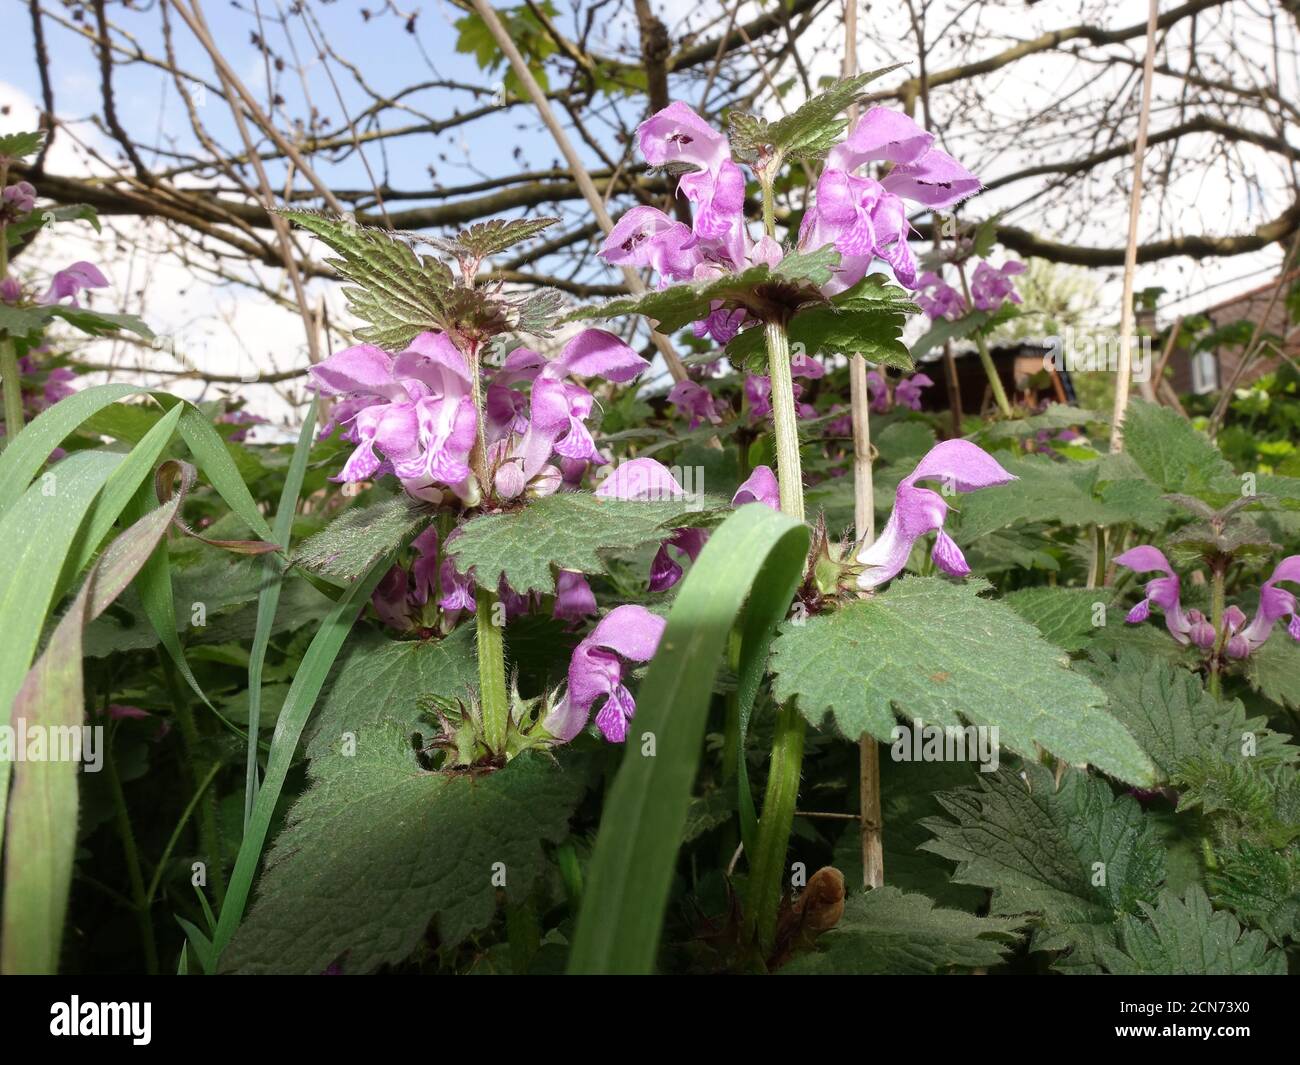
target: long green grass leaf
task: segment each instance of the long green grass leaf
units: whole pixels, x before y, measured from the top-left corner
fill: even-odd
[[[248,748],[247,756],[244,825],[248,826],[259,786],[257,757],[260,722],[263,666],[273,627],[282,585],[283,570],[268,560],[263,563],[266,576],[259,591],[256,624],[249,660]],[[288,550],[299,497],[316,428],[317,400],[312,399],[292,455],[279,501],[272,532],[273,541]]]
[[[178,499],[151,512],[116,538],[92,567],[78,595],[57,626],[47,647],[25,678],[12,708],[15,727],[24,722],[28,735],[47,737],[44,760],[23,760],[15,762],[12,797],[7,816],[3,904],[3,930],[0,934],[0,970],[7,974],[51,974],[57,971],[78,835],[78,762],[95,753],[104,758],[102,747],[96,753],[85,747],[82,654],[82,628],[100,614],[126,587],[165,534],[178,506]]]
[[[805,526],[762,505],[752,503],[737,510],[713,534],[681,588],[638,700],[638,711],[621,767],[609,793],[590,867],[589,880],[577,924],[569,966],[570,973],[646,973],[652,970],[713,690],[732,628],[740,621],[746,635],[757,641],[785,615],[801,576],[809,541]],[[645,757],[641,737],[648,733],[655,737],[655,755]],[[756,641],[746,651],[746,662],[759,661]]]

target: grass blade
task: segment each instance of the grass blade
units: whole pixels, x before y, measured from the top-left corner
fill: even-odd
[[[802,574],[809,539],[805,525],[757,503],[740,508],[714,532],[680,590],[658,650],[639,693],[635,735],[629,737],[623,763],[608,794],[576,929],[569,966],[570,973],[648,973],[653,966],[673,872],[699,758],[713,687],[733,627],[741,620],[746,635],[752,637],[746,658],[750,672],[762,666],[757,641],[785,615]],[[639,735],[653,733],[657,746],[654,757],[642,757]]]
[[[249,685],[248,740],[244,824],[246,830],[250,820],[259,785],[257,757],[260,722],[263,667],[279,601],[283,575],[283,570],[267,559],[264,563],[265,579],[259,591],[256,625],[249,660]],[[273,541],[289,550],[293,523],[315,432],[317,416],[317,399],[312,399],[289,464],[276,513],[272,534]]]
[[[47,749],[48,759],[14,763],[12,801],[8,809],[3,906],[3,931],[0,935],[0,971],[9,974],[53,974],[57,969],[77,843],[78,819],[78,758],[57,756]],[[42,655],[28,673],[14,702],[13,721],[42,729],[46,736],[83,736],[78,730],[85,719],[82,660],[82,628],[100,614],[127,586],[163,536],[177,508],[175,500],[145,516],[115,539],[93,566],[73,604],[60,621]],[[85,747],[74,753],[86,756]]]

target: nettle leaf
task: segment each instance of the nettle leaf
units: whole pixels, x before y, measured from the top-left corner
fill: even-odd
[[[1278,625],[1264,645],[1254,652],[1247,661],[1247,679],[1254,689],[1277,704],[1291,710],[1300,709],[1300,645],[1288,637],[1282,626]]]
[[[602,304],[575,309],[566,316],[566,321],[641,315],[656,321],[661,331],[669,333],[708,316],[716,301],[730,307],[743,307],[760,320],[786,320],[802,305],[825,302],[818,289],[830,280],[839,261],[839,254],[832,244],[807,253],[790,252],[774,268],[761,263],[737,273],[728,273],[708,280],[679,284],[633,296],[612,299]]]
[[[1060,462],[1041,455],[998,457],[1004,467],[1019,480],[972,493],[952,502],[956,517],[948,532],[961,544],[971,543],[996,530],[1040,521],[1075,526],[1132,523],[1149,529],[1151,521],[1158,519],[1161,526],[1171,511],[1170,505],[1158,502],[1158,489],[1149,486],[1132,493],[1106,493],[1117,482],[1101,483],[1112,468],[1103,459],[1089,462]]]
[[[447,320],[446,304],[455,283],[450,269],[434,256],[419,256],[407,242],[388,231],[309,211],[282,210],[283,216],[322,239],[339,257],[327,262],[356,287],[345,288],[350,311],[369,324],[355,333],[357,337],[394,352],[405,348],[419,332],[444,328]]]
[[[960,339],[974,334],[992,321],[994,312],[975,310],[955,320],[941,319],[933,321],[931,328],[911,345],[910,354],[913,359],[920,359],[934,349],[940,347],[948,341]]]
[[[891,885],[850,897],[838,926],[818,938],[818,952],[799,956],[781,970],[782,974],[859,975],[902,975],[942,973],[998,965],[1017,938],[1018,921],[994,917],[978,917],[963,911],[937,908],[932,900],[920,894],[906,894]]]
[[[821,157],[840,139],[848,124],[846,120],[839,117],[851,104],[860,99],[867,84],[903,64],[896,64],[849,78],[836,80],[827,90],[813,97],[792,113],[774,122],[741,112],[732,112],[728,118],[732,148],[737,157],[752,164],[762,164],[773,158],[813,160]]]
[[[585,573],[602,573],[607,570],[601,556],[606,552],[629,550],[668,538],[674,528],[712,523],[719,512],[731,512],[723,500],[628,501],[603,498],[580,492],[564,492],[538,499],[515,511],[474,518],[461,527],[461,534],[446,547],[460,572],[472,570],[479,585],[495,590],[502,575],[514,591],[554,593],[553,567]]]
[[[9,163],[21,161],[37,153],[40,149],[45,140],[45,131],[27,131],[0,135],[0,159]]]
[[[1104,619],[1115,594],[1112,589],[1067,588],[1040,586],[1013,591],[1001,599],[1022,617],[1034,625],[1049,642],[1067,652],[1078,651],[1087,645],[1097,629],[1096,621],[1099,616]]]
[[[1214,910],[1203,888],[1192,885],[1180,900],[1171,890],[1162,892],[1156,904],[1140,903],[1144,917],[1126,916],[1121,923],[1119,946],[1102,945],[1101,958],[1107,970],[1116,975],[1286,975],[1286,953],[1271,947],[1263,931],[1245,931],[1230,913]]]
[[[296,564],[335,582],[349,584],[366,574],[378,559],[393,551],[425,525],[431,514],[429,506],[400,493],[367,506],[348,509],[322,530],[302,543],[294,560]]]
[[[493,921],[500,889],[509,903],[522,903],[545,867],[543,843],[559,843],[568,833],[568,820],[586,788],[585,774],[562,769],[544,756],[524,753],[500,771],[427,773],[418,766],[407,729],[385,722],[359,734],[354,755],[338,754],[312,761],[313,786],[296,802],[268,857],[254,906],[222,958],[223,968],[247,973],[320,973],[337,960],[347,973],[364,973],[411,956],[434,918],[439,942],[450,947]],[[493,877],[505,871],[504,889],[494,886]]]
[[[1055,965],[1073,971],[1098,971],[1100,948],[1114,944],[1117,916],[1138,913],[1141,903],[1154,901],[1165,875],[1165,854],[1154,827],[1132,797],[1115,797],[1106,781],[1076,770],[1067,770],[1057,791],[1051,771],[1038,763],[1026,763],[1021,776],[1004,770],[980,777],[977,786],[938,796],[948,816],[924,822],[935,838],[923,848],[957,862],[954,880],[991,889],[990,913],[999,916],[1034,914],[1040,916],[1029,946],[1032,951],[1071,951]]]
[[[480,259],[499,253],[535,236],[561,220],[555,217],[539,217],[515,219],[493,219],[477,223],[461,231],[451,244],[459,251]]]
[[[1122,780],[1150,784],[1156,771],[1131,735],[1105,709],[1105,695],[1088,680],[1068,668],[1068,659],[1008,606],[979,596],[989,585],[979,580],[956,584],[938,578],[906,577],[893,583],[886,593],[852,603],[841,610],[785,625],[773,646],[774,694],[780,703],[795,697],[804,716],[816,726],[829,711],[842,734],[856,738],[864,732],[889,741],[896,716],[947,726],[998,726],[1001,746],[1033,759],[1041,747],[1073,764],[1089,763]]]
[[[903,289],[889,283],[881,274],[871,274],[853,289],[828,303],[810,305],[795,313],[788,323],[787,332],[793,351],[809,354],[828,354],[861,355],[869,361],[907,371],[914,367],[907,348],[899,339],[908,314],[917,310]],[[766,346],[763,328],[751,326],[737,334],[726,347],[726,353],[733,361],[766,358]]]
[[[8,244],[11,249],[20,245],[29,234],[57,222],[78,221],[88,221],[98,233],[103,230],[96,209],[88,204],[70,204],[68,205],[42,207],[22,219],[8,224],[5,230]]]
[[[462,700],[479,685],[472,625],[462,625],[440,640],[394,640],[374,629],[355,630],[344,649],[327,688],[320,699],[306,751],[312,760],[333,757],[345,733],[362,739],[374,728],[405,727],[408,735],[421,726],[428,696]]]
[[[1265,716],[1248,718],[1240,700],[1221,701],[1205,690],[1200,679],[1190,671],[1126,648],[1115,659],[1098,657],[1080,666],[1108,695],[1110,712],[1125,726],[1151,758],[1165,780],[1175,776],[1189,759],[1212,757],[1231,763],[1248,763],[1263,769],[1300,760],[1300,749],[1289,745],[1289,737],[1268,729]]]
[[[1206,873],[1206,882],[1216,904],[1230,910],[1247,924],[1261,929],[1276,945],[1283,946],[1286,940],[1300,937],[1300,846],[1293,845],[1281,851],[1255,845],[1247,841],[1238,841],[1235,846],[1215,850],[1216,868]]]
[[[1221,494],[1223,481],[1236,481],[1234,471],[1213,443],[1173,409],[1135,399],[1130,405],[1124,424],[1124,447],[1149,478],[1167,492],[1201,496]]]

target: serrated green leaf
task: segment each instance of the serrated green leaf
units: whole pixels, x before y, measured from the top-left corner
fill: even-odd
[[[1063,588],[1041,586],[1014,591],[1003,597],[1002,601],[1035,626],[1049,642],[1067,652],[1077,651],[1086,646],[1096,631],[1095,620],[1101,607],[1100,615],[1104,620],[1105,610],[1112,602],[1114,594],[1112,589]]]
[[[296,564],[338,583],[350,583],[369,570],[377,559],[394,551],[426,525],[432,511],[428,506],[403,494],[397,494],[367,506],[350,508],[323,529],[302,543],[294,560]]]
[[[1260,931],[1245,932],[1231,913],[1214,911],[1203,889],[1193,885],[1181,899],[1168,890],[1161,893],[1155,905],[1140,903],[1144,917],[1128,915],[1121,921],[1119,946],[1101,945],[1101,960],[1113,975],[1285,975],[1287,970],[1285,953],[1270,947],[1267,937]]]
[[[963,911],[938,908],[931,899],[919,894],[906,894],[891,885],[849,897],[839,924],[817,940],[817,952],[799,956],[781,970],[784,975],[911,975],[958,971],[998,965],[1017,936],[1019,922],[1005,918],[976,916]]]
[[[27,131],[0,135],[0,160],[7,162],[20,162],[39,151],[46,137],[45,131]]]
[[[527,240],[560,221],[557,217],[538,217],[515,219],[492,219],[477,223],[461,231],[453,242],[458,249],[478,258],[485,258],[508,249],[521,242]]]
[[[1137,463],[1148,477],[1165,491],[1201,497],[1216,494],[1215,484],[1235,480],[1235,473],[1214,444],[1185,418],[1172,409],[1135,399],[1130,405],[1124,423],[1124,449]]]
[[[1248,718],[1240,700],[1221,701],[1205,690],[1200,679],[1189,671],[1126,648],[1114,659],[1100,657],[1080,666],[1108,696],[1110,712],[1131,732],[1167,781],[1189,758],[1212,757],[1231,763],[1248,762],[1261,769],[1294,762],[1300,758],[1300,749],[1289,745],[1289,737],[1268,729],[1266,717]]]
[[[772,158],[813,160],[822,157],[840,138],[849,123],[839,117],[848,107],[861,97],[866,84],[902,65],[895,65],[837,80],[826,90],[810,99],[792,113],[772,123],[742,112],[732,112],[729,118],[732,148],[740,159],[753,163]]]
[[[553,567],[585,573],[605,573],[604,552],[632,549],[668,538],[674,528],[709,523],[726,505],[720,500],[629,501],[604,498],[581,492],[564,492],[538,499],[516,511],[474,518],[461,527],[461,532],[446,548],[461,573],[472,569],[479,585],[495,590],[502,575],[513,590],[521,594],[531,591],[554,592]]]
[[[545,865],[543,843],[559,843],[567,834],[569,817],[586,788],[585,775],[527,751],[497,771],[431,773],[420,770],[406,728],[384,721],[358,734],[355,755],[334,751],[312,760],[313,786],[297,801],[271,851],[254,906],[222,959],[222,969],[256,973],[320,973],[337,961],[346,972],[363,973],[410,956],[435,916],[440,942],[452,946],[491,921],[498,906],[494,874],[505,871],[504,895],[510,904],[525,900]]]
[[[1129,783],[1151,783],[1156,771],[1131,735],[1104,709],[1105,695],[1089,681],[1068,668],[1068,659],[1007,605],[980,597],[984,582],[951,583],[938,578],[908,577],[894,582],[886,593],[852,603],[841,610],[785,625],[773,648],[774,694],[780,703],[795,697],[804,716],[817,726],[829,711],[842,734],[854,738],[865,732],[890,741],[896,716],[946,726],[998,726],[1001,746],[1033,759],[1039,746],[1074,764],[1089,763]]]
[[[1099,949],[1114,942],[1117,916],[1138,913],[1138,904],[1154,900],[1164,878],[1165,856],[1154,829],[1132,797],[1115,798],[1105,781],[1075,770],[1067,770],[1057,791],[1051,770],[1034,762],[1025,764],[1023,778],[1004,769],[980,778],[977,786],[943,794],[938,798],[949,816],[924,822],[935,838],[923,848],[957,862],[954,880],[991,889],[990,914],[1008,916],[1034,913],[1040,917],[1029,948],[1035,951],[1072,951],[1058,966],[1076,971],[1096,971]]]
[[[1291,710],[1300,709],[1300,645],[1288,638],[1281,627],[1277,626],[1269,639],[1247,659],[1247,677],[1253,688],[1274,702]]]
[[[994,422],[981,428],[975,435],[982,440],[1021,439],[1034,436],[1043,431],[1049,432],[1095,424],[1107,424],[1111,420],[1108,414],[1058,403],[1051,403],[1043,412],[1023,418]]]

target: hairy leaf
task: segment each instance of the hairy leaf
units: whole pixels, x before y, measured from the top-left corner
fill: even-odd
[[[373,504],[347,510],[322,530],[303,542],[295,559],[297,564],[336,582],[350,583],[369,570],[377,559],[397,549],[426,523],[431,512],[427,506],[403,494],[396,494]]]

